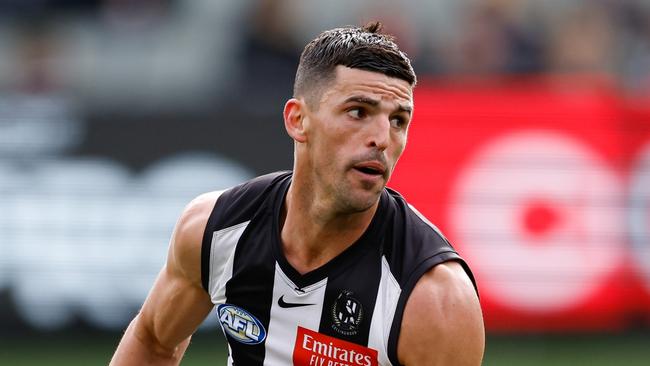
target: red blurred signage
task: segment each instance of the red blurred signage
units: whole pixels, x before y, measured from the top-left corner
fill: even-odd
[[[390,184],[440,228],[471,265],[477,278],[487,327],[492,330],[612,330],[636,326],[635,321],[650,318],[650,112],[650,103],[624,103],[616,90],[596,81],[554,79],[520,82],[494,86],[457,86],[422,84],[415,90],[416,108],[406,151]]]

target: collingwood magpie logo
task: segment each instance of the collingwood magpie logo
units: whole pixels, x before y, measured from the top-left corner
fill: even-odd
[[[363,317],[363,311],[361,303],[359,301],[352,297],[353,292],[347,290],[343,290],[336,299],[332,308],[332,328],[339,333],[348,336],[352,336],[357,334]]]
[[[237,341],[246,344],[258,344],[264,341],[266,337],[266,332],[261,322],[251,314],[242,308],[228,304],[221,304],[218,309],[219,320],[225,333]]]

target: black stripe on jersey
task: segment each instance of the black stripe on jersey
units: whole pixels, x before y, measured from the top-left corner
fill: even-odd
[[[226,285],[226,303],[240,307],[255,316],[262,323],[268,335],[270,319],[270,310],[272,306],[273,285],[275,272],[275,261],[267,238],[270,227],[268,221],[270,217],[266,212],[263,219],[254,218],[242,235],[235,251],[233,266],[233,275]],[[241,365],[263,365],[265,354],[265,341],[255,345],[241,343],[233,339],[229,339],[230,348],[232,352],[232,359]]]
[[[343,271],[335,276],[328,278],[319,328],[319,332],[334,337],[365,346],[368,344],[371,322],[377,298],[377,290],[381,279],[382,265],[381,254],[378,250],[367,250]]]

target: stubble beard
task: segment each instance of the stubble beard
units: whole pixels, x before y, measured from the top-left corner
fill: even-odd
[[[335,182],[333,189],[333,196],[335,211],[344,214],[358,213],[366,211],[375,205],[378,201],[385,184],[382,184],[379,188],[372,185],[357,187],[356,188],[347,176],[345,179]]]
[[[363,212],[371,208],[377,203],[390,175],[388,171],[383,178],[384,180],[379,186],[373,183],[367,181],[355,182],[353,177],[350,176],[353,172],[355,164],[365,161],[372,160],[380,161],[390,172],[390,167],[381,152],[375,150],[364,155],[356,156],[345,166],[343,175],[340,180],[334,182],[333,190],[333,196],[335,200],[335,210],[343,214],[348,213],[358,213]]]
[[[325,196],[318,195],[316,196],[327,197],[325,207],[329,207],[328,211],[336,215],[342,215],[360,213],[372,208],[379,200],[381,193],[385,187],[390,173],[388,172],[383,176],[384,181],[380,184],[372,183],[365,181],[356,181],[353,170],[355,165],[360,162],[370,160],[376,160],[381,162],[385,165],[387,169],[392,170],[380,152],[376,151],[363,155],[352,158],[348,163],[341,166],[334,163],[337,159],[332,159],[329,164],[323,165],[321,169],[315,171],[314,187],[322,186],[324,190],[318,189]],[[339,174],[331,174],[337,172]]]

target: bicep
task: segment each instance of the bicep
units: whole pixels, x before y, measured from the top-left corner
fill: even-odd
[[[111,361],[111,365],[178,365],[187,346],[191,335],[207,315],[212,307],[211,299],[201,286],[201,252],[202,238],[208,218],[217,198],[216,192],[199,197],[190,203],[182,213],[172,235],[167,260],[148,295],[140,312],[128,327]]]
[[[182,276],[177,275],[166,265],[161,271],[140,312],[139,319],[144,337],[151,337],[150,341],[165,349],[171,350],[192,334],[209,313],[213,306],[206,292]]]
[[[201,285],[201,245],[203,233],[209,214],[215,200],[209,197],[193,201],[181,216],[172,235],[166,264],[160,272],[139,314],[140,331],[161,347],[172,349],[192,334],[205,318],[213,307],[210,297]]]
[[[481,364],[485,339],[482,315],[478,298],[471,282],[460,265],[455,262],[448,262],[436,266],[425,274],[417,283],[406,304],[398,344],[398,356],[401,363],[407,366],[418,365],[472,366]]]

